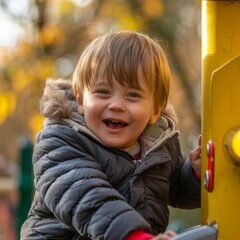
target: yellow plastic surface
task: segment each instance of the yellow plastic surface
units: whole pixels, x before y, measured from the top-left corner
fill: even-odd
[[[239,202],[240,196],[240,167],[230,161],[229,156],[226,152],[226,139],[231,131],[231,129],[236,129],[240,124],[240,56],[240,18],[240,1],[224,1],[202,0],[202,225],[217,222],[218,226],[218,240],[230,240],[235,239],[239,235],[240,211],[240,206]],[[206,145],[211,139],[215,147],[214,168],[214,187],[212,192],[208,192],[204,187],[203,182],[203,177],[207,167]],[[237,140],[234,140],[233,150],[238,154],[239,149]]]

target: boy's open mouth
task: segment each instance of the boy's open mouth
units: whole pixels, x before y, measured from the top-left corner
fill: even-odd
[[[124,122],[119,120],[110,119],[106,119],[102,121],[110,128],[114,128],[115,129],[124,127],[128,125],[128,124]]]

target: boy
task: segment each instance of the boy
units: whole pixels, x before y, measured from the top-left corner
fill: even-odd
[[[125,31],[109,33],[96,39],[86,48],[81,57],[74,73],[72,83],[64,80],[48,81],[40,105],[41,113],[46,116],[42,131],[38,134],[34,150],[33,161],[36,192],[28,218],[22,228],[21,239],[102,239],[117,240],[150,239],[159,240],[168,239],[176,234],[171,231],[164,233],[168,223],[168,204],[182,208],[196,208],[200,206],[200,183],[196,176],[200,174],[200,146],[191,152],[189,162],[183,159],[178,138],[179,133],[175,128],[174,118],[170,114],[172,110],[166,110],[168,99],[170,83],[170,70],[165,56],[160,46],[150,38],[140,33]]]

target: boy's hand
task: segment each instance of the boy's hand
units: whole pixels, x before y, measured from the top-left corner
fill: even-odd
[[[164,233],[160,234],[150,240],[168,240],[177,235],[176,234],[176,233],[170,230],[168,231],[167,231]]]
[[[201,136],[199,136],[198,141],[198,147],[197,147],[190,152],[189,157],[191,165],[195,172],[200,178],[201,174]]]

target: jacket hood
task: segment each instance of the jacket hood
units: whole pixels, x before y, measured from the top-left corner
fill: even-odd
[[[40,113],[46,117],[46,119],[43,126],[47,125],[50,123],[60,122],[62,121],[72,126],[75,126],[78,130],[86,132],[92,136],[92,137],[97,138],[87,127],[85,122],[84,117],[77,112],[77,105],[75,97],[73,92],[71,80],[57,79],[47,79],[45,87],[44,92],[40,100]],[[154,125],[147,125],[140,138],[141,144],[146,149],[142,149],[144,153],[146,153],[153,149],[152,146],[156,146],[156,141],[158,141],[157,146],[169,138],[178,133],[175,126],[177,122],[177,117],[172,105],[168,104],[165,110]]]
[[[45,117],[56,121],[61,120],[65,118],[71,118],[73,112],[77,111],[77,104],[75,100],[75,97],[73,93],[71,81],[67,80],[60,79],[56,80],[52,79],[47,79],[45,87],[44,92],[40,101],[40,113],[45,116]]]

